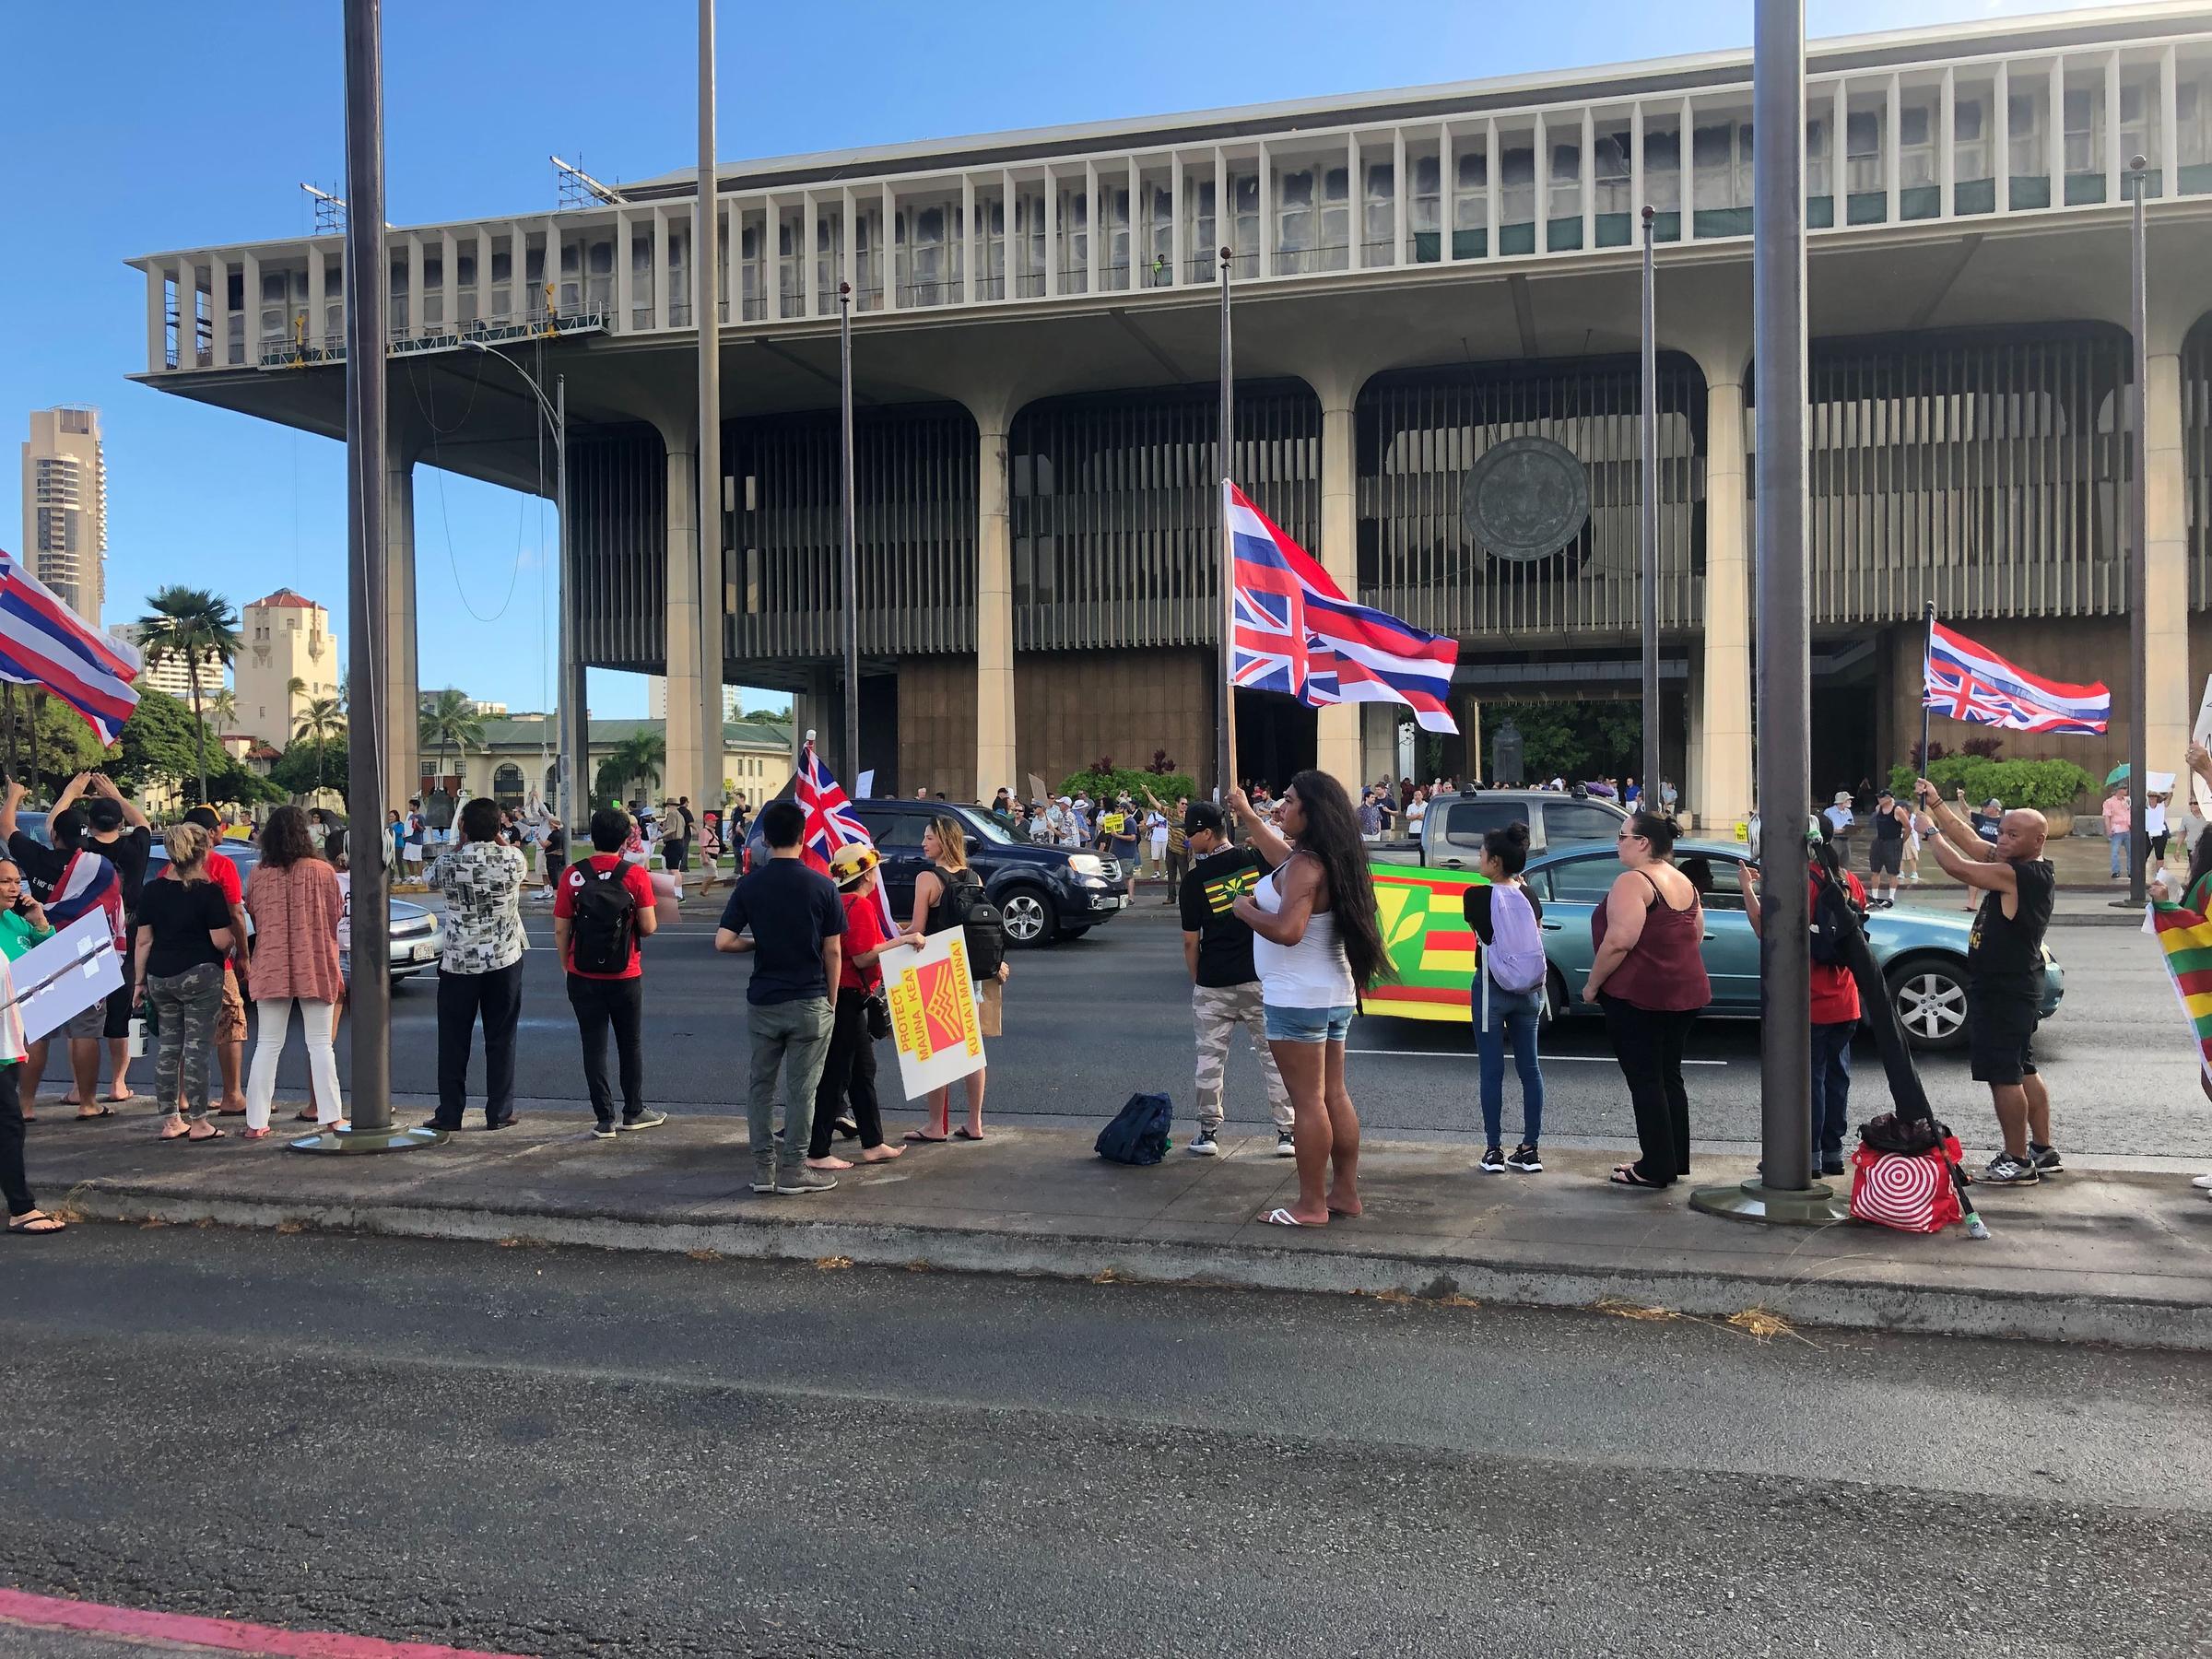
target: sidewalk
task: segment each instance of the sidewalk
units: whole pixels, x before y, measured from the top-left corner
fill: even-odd
[[[1609,1189],[1600,1178],[1618,1155],[1596,1150],[1548,1151],[1545,1175],[1481,1176],[1460,1144],[1369,1141],[1362,1158],[1365,1218],[1308,1231],[1260,1225],[1255,1218],[1295,1191],[1293,1164],[1272,1155],[1272,1135],[1230,1135],[1216,1160],[1176,1152],[1152,1169],[1110,1165],[1091,1154],[1095,1128],[995,1128],[986,1145],[918,1146],[897,1161],[844,1174],[836,1192],[805,1198],[753,1196],[742,1125],[726,1119],[684,1119],[606,1144],[590,1138],[584,1112],[525,1105],[523,1123],[496,1135],[471,1127],[440,1148],[379,1157],[335,1158],[291,1154],[281,1140],[191,1149],[157,1142],[150,1115],[34,1130],[30,1174],[43,1200],[91,1219],[381,1234],[970,1271],[1582,1307],[1605,1301],[1721,1318],[1758,1306],[1800,1324],[2212,1350],[2212,1208],[2179,1174],[2077,1169],[2032,1191],[1978,1190],[1994,1239],[1920,1238],[1850,1224],[1817,1230],[1768,1228],[1690,1213],[1681,1187],[1662,1195]],[[1709,1157],[1700,1182],[1742,1180],[1748,1160]],[[42,1244],[9,1240],[10,1257],[30,1266]]]

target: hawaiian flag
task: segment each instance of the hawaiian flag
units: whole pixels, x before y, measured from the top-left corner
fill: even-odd
[[[1312,707],[1345,702],[1394,702],[1408,706],[1423,729],[1449,734],[1458,730],[1445,705],[1458,649],[1456,641],[1413,628],[1392,616],[1350,601],[1312,558],[1261,512],[1232,482],[1223,481],[1233,571],[1230,682],[1250,688],[1288,692]]]
[[[2054,735],[2103,735],[2110,723],[2112,698],[2103,684],[2082,686],[2050,680],[2026,671],[1940,623],[1932,623],[1924,672],[1924,706],[1954,719],[2015,730]]]
[[[853,844],[873,847],[872,838],[851,806],[845,792],[819,759],[811,735],[804,743],[800,765],[794,780],[794,799],[806,814],[803,844],[806,863],[826,876],[830,873],[829,859],[840,848]],[[892,915],[886,886],[879,877],[876,889],[877,903],[888,937],[896,936],[900,929]]]
[[[122,881],[116,865],[101,853],[88,849],[75,851],[44,906],[47,918],[56,928],[65,928],[97,911],[104,913],[119,950],[126,943]]]
[[[99,634],[33,576],[17,557],[0,548],[0,680],[41,687],[63,700],[89,724],[103,745],[112,745],[139,699],[132,685],[140,671],[140,653],[126,642]]]
[[[2205,1076],[2212,1080],[2212,921],[2204,913],[2212,882],[2200,882],[2181,904],[2153,903],[2147,924],[2158,938],[2184,1017],[2192,1028]]]

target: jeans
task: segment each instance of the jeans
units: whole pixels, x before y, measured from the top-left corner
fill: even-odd
[[[825,997],[810,997],[772,1004],[747,1004],[749,1047],[748,1137],[757,1175],[771,1173],[778,1160],[773,1127],[778,1076],[782,1072],[785,1092],[785,1136],[781,1161],[787,1171],[798,1169],[810,1143],[815,1099],[834,1028],[831,1006]]]
[[[7,1214],[12,1218],[27,1215],[37,1207],[27,1181],[24,1155],[25,1131],[19,1101],[19,1081],[22,1068],[19,1064],[0,1065],[0,1199],[5,1199]]]
[[[1194,986],[1193,1005],[1196,1043],[1195,1087],[1197,1121],[1203,1132],[1218,1131],[1223,1121],[1224,1077],[1228,1051],[1240,1025],[1246,1030],[1260,1066],[1273,1121],[1278,1132],[1291,1131],[1295,1114],[1267,1040],[1262,994],[1257,981],[1229,986]]]
[[[2110,852],[2110,875],[2116,878],[2125,875],[2131,832],[2124,831],[2109,835]]]
[[[1652,1184],[1667,1185],[1690,1172],[1687,1094],[1680,1069],[1684,1041],[1695,1012],[1649,1010],[1601,992],[1599,998],[1618,1061],[1630,1092],[1641,1149],[1635,1173]]]
[[[642,1115],[641,976],[620,979],[592,978],[572,973],[566,975],[567,994],[578,1024],[587,1090],[598,1123],[604,1126],[616,1122],[615,1103],[606,1071],[606,1042],[611,1027],[618,1056],[624,1119],[634,1122]]]
[[[286,1045],[295,1000],[300,1007],[318,1124],[335,1124],[344,1116],[334,1045],[336,1009],[330,1002],[286,998],[257,1000],[257,1037],[247,1085],[247,1125],[250,1131],[269,1127],[280,1057]]]
[[[202,962],[174,976],[147,978],[147,996],[159,1026],[156,1073],[158,1103],[196,1124],[208,1116],[207,1065],[214,1025],[222,1003],[223,970],[219,964]]]
[[[514,1051],[521,1003],[524,964],[520,959],[507,967],[476,974],[441,971],[438,981],[438,1062],[439,1106],[432,1121],[435,1127],[449,1131],[460,1129],[465,1107],[467,1070],[476,1026],[480,1016],[483,1024],[487,1086],[486,1112],[488,1125],[501,1125],[513,1116]]]
[[[849,1099],[864,1151],[884,1144],[876,1079],[877,1072],[875,1041],[868,1032],[865,1015],[867,992],[845,986],[838,992],[831,1033],[815,1095],[807,1156],[818,1159],[829,1157],[841,1100]]]
[[[1545,1088],[1538,1054],[1539,1014],[1535,1006],[1524,1006],[1524,1000],[1491,989],[1488,1022],[1477,1026],[1476,1032],[1479,1056],[1480,1100],[1488,1147],[1501,1147],[1502,1092],[1506,1042],[1510,1037],[1520,1084],[1524,1122],[1521,1143],[1533,1147],[1540,1145]],[[1474,997],[1477,1020],[1483,1018],[1483,996],[1479,985]]]
[[[1830,1161],[1840,1160],[1849,1128],[1849,1095],[1851,1081],[1851,1044],[1857,1029],[1857,1021],[1811,1025],[1811,1146],[1815,1157]]]
[[[1342,1043],[1347,1040],[1357,1005],[1309,1008],[1272,1005],[1263,1002],[1264,1032],[1267,1041],[1320,1044],[1326,1042]]]

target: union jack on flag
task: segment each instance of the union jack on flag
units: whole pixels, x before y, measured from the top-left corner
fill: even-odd
[[[1253,591],[1241,583],[1231,593],[1234,630],[1231,661],[1231,683],[1245,688],[1299,695],[1306,678],[1306,640],[1295,598],[1285,593]]]
[[[848,845],[874,846],[873,840],[852,806],[843,789],[818,757],[811,736],[804,744],[800,764],[794,780],[794,799],[806,814],[803,843],[808,865],[826,876],[829,872],[829,861],[837,850]],[[879,877],[875,896],[888,938],[899,931],[890,910],[887,888]]]
[[[2014,730],[2057,735],[2103,735],[2109,724],[2112,699],[2103,684],[2081,686],[2043,678],[2018,666],[1961,634],[1932,621],[1924,673],[1924,704],[1931,711],[1962,721]]]

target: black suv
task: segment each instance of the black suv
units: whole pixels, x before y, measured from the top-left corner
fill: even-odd
[[[983,880],[988,897],[1002,912],[1010,945],[1031,948],[1078,936],[1111,918],[1126,904],[1123,875],[1116,859],[1095,853],[1017,841],[979,808],[939,802],[865,798],[853,806],[882,856],[881,873],[894,914],[903,923],[912,913],[916,878],[928,863],[922,853],[922,835],[932,818],[944,815],[959,820],[966,835],[968,863]],[[756,819],[748,837],[747,853],[753,863],[766,855]]]

